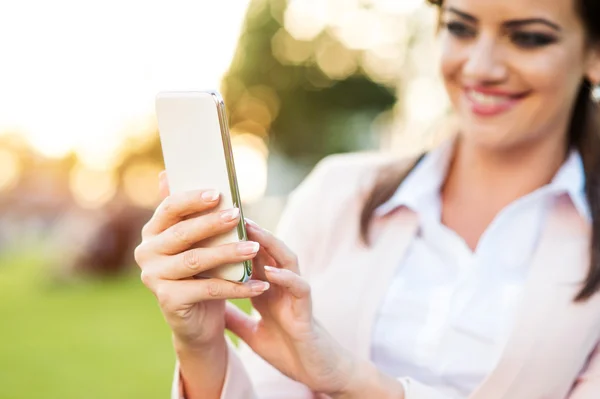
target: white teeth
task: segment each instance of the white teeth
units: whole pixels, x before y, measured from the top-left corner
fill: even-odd
[[[509,97],[505,96],[502,96],[486,94],[473,90],[469,90],[468,95],[470,99],[479,104],[485,106],[493,106],[501,104],[509,100]]]

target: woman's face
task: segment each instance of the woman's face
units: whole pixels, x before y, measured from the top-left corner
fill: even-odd
[[[459,117],[463,139],[491,148],[509,149],[550,138],[564,139],[573,107],[583,77],[600,82],[600,56],[588,43],[584,26],[577,13],[575,0],[445,0],[441,11],[442,71],[447,91]]]

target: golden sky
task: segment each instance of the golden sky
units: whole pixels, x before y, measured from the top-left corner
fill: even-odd
[[[155,93],[161,90],[218,88],[220,80],[230,62],[249,0],[160,0],[105,0],[96,2],[69,0],[19,0],[0,2],[0,132],[19,131],[26,135],[35,147],[46,155],[59,156],[72,149],[80,153],[85,161],[96,166],[109,162],[127,131],[143,130],[153,119]]]

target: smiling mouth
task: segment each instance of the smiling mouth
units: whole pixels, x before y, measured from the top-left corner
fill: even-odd
[[[471,106],[472,111],[477,114],[484,115],[495,115],[507,111],[516,105],[521,100],[526,97],[529,93],[513,94],[486,93],[479,90],[471,89],[465,89],[464,93]]]

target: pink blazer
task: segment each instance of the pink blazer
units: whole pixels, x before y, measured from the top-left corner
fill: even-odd
[[[392,160],[379,154],[354,154],[329,157],[320,164],[292,195],[280,223],[278,234],[298,255],[303,275],[312,285],[315,316],[340,343],[360,357],[368,359],[375,315],[394,273],[417,230],[417,216],[406,208],[400,208],[388,215],[374,218],[372,229],[372,245],[366,248],[359,240],[359,216],[363,200],[379,167]],[[586,275],[589,258],[590,226],[579,215],[567,195],[556,202],[550,214],[533,259],[516,323],[499,362],[469,399],[600,399],[600,294],[581,304],[574,303],[573,299]],[[314,395],[304,386],[285,377],[243,345],[238,349],[230,347],[228,369],[222,399],[310,399]],[[417,382],[412,382],[409,399],[446,399],[445,395]],[[173,388],[173,399],[180,397],[177,371]]]

